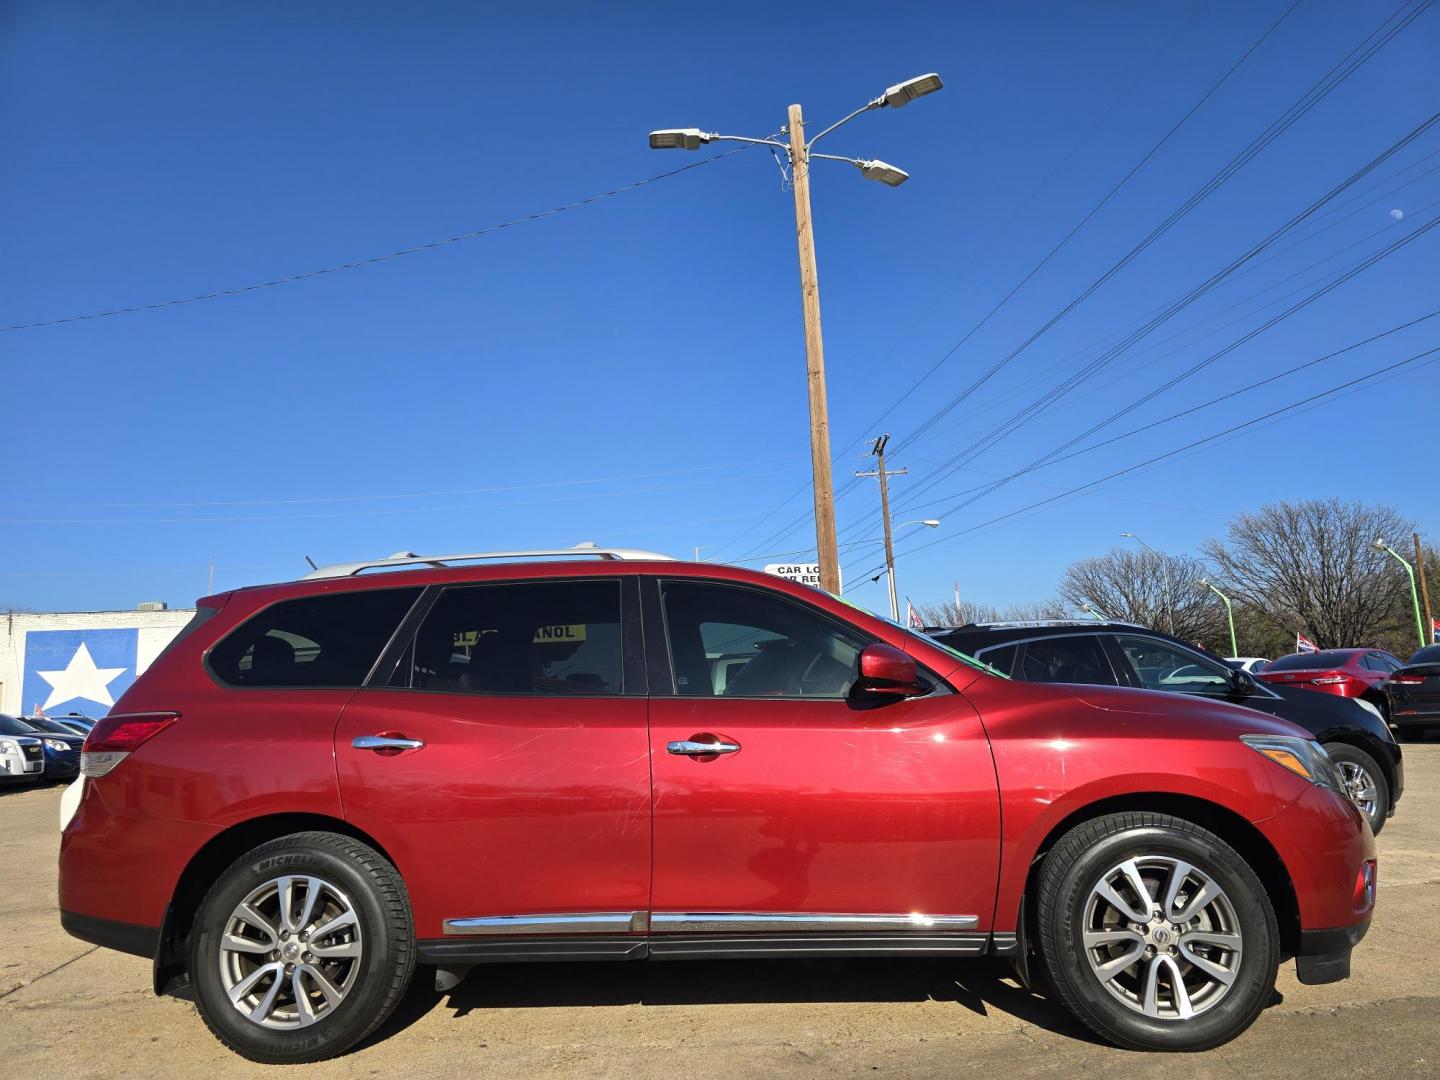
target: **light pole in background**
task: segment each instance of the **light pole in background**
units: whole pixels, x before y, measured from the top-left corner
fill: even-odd
[[[1376,538],[1373,543],[1373,547],[1378,551],[1386,553],[1392,556],[1404,566],[1408,574],[1419,644],[1422,648],[1427,644],[1424,626],[1421,613],[1415,573],[1412,564],[1402,557],[1381,538]]]
[[[1164,556],[1157,552],[1136,535],[1130,532],[1122,532],[1121,537],[1135,539],[1142,548],[1158,558],[1162,569],[1165,593],[1165,603],[1167,611],[1167,623],[1169,632],[1173,637],[1174,631],[1174,610],[1167,562]]]
[[[1200,583],[1212,591],[1221,598],[1225,605],[1230,638],[1232,644],[1231,657],[1238,657],[1239,653],[1233,617],[1233,607],[1230,599],[1209,581],[1205,579],[1201,579]]]
[[[809,190],[809,163],[811,158],[845,162],[856,166],[863,176],[896,188],[908,178],[907,172],[881,161],[856,159],[812,152],[816,142],[862,113],[885,107],[897,108],[942,88],[940,76],[930,73],[895,85],[806,141],[801,105],[790,105],[786,128],[788,144],[773,138],[758,139],[704,132],[697,128],[667,129],[649,133],[651,149],[697,149],[708,142],[729,141],[767,145],[785,150],[789,158],[794,196],[805,336],[817,553],[822,589],[835,594],[841,590],[835,522],[825,374],[817,271]]]

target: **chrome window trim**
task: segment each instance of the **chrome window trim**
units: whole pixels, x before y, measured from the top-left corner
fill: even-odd
[[[931,915],[920,913],[871,914],[839,913],[665,912],[655,912],[649,917],[652,931],[692,933],[810,931],[822,932],[884,930],[923,931],[972,929],[979,924],[977,915]]]
[[[647,913],[643,911],[621,912],[557,913],[457,918],[444,920],[441,927],[445,935],[491,936],[553,934],[590,934],[644,932],[647,928]]]

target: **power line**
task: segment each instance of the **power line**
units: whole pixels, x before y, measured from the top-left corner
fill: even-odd
[[[1430,6],[1435,0],[1423,0],[1394,26],[1387,28],[1413,0],[1406,0],[1382,24],[1316,82],[1236,156],[1138,243],[1013,350],[996,362],[967,387],[928,418],[899,444],[898,451],[909,447],[945,415],[1011,362],[1085,300],[1127,266],[1322,101]],[[1322,204],[1374,167],[1376,162],[1327,195]],[[1290,228],[1314,211],[1318,204],[1285,227]],[[1238,267],[1238,262],[1221,275]],[[1254,256],[1254,250],[1240,261]]]
[[[1405,367],[1434,357],[1440,360],[1440,345],[1263,414],[1113,472],[1097,479],[1068,489],[1058,494],[1006,513],[965,529],[958,533],[909,548],[901,554],[910,554],[940,544],[952,542],[960,537],[994,525],[1035,509],[1088,490],[1092,488],[1277,418],[1341,393],[1394,373]]]
[[[427,252],[554,216],[615,197],[711,164],[749,148],[748,144],[693,162],[682,167],[584,198],[508,221],[487,226],[446,238],[419,244],[388,253],[285,276],[275,279],[188,296],[46,320],[0,326],[0,333],[35,329],[185,305],[240,295],[299,282],[341,272],[365,268],[411,255]]]
[[[932,487],[952,471],[955,465],[967,462],[1015,431],[1044,407],[1057,401],[1071,390],[1093,376],[1138,341],[1213,289],[1241,266],[1271,246],[1324,205],[1423,134],[1440,121],[1440,111],[1429,117],[1350,176],[1235,259],[1167,307],[1162,313],[1149,320],[1099,357],[1082,366],[1080,370],[994,427],[950,459],[944,469],[930,475],[920,486],[909,493],[910,498]],[[1429,229],[1428,225],[1403,242],[1407,242]]]
[[[1072,459],[1151,430],[1264,386],[1407,330],[1429,320],[1440,316],[1440,308],[1323,355],[1308,360],[1244,386],[1224,393],[1156,420],[1062,455],[1035,462],[1011,473],[997,475],[995,480],[1006,481],[1017,479],[1043,467]],[[989,482],[911,508],[911,510],[923,509],[976,492],[987,492],[995,486]],[[962,503],[953,508],[958,510],[969,503]]]

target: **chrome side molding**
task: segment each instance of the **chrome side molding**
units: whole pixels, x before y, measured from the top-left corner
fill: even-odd
[[[660,932],[701,933],[737,932],[860,932],[880,930],[901,931],[946,931],[970,929],[978,925],[979,917],[975,915],[881,914],[784,913],[746,913],[724,912],[695,913],[657,912],[649,917],[652,930]]]
[[[667,933],[686,934],[870,933],[880,931],[922,934],[939,934],[972,929],[980,923],[977,915],[881,914],[831,913],[663,912],[628,911],[622,912],[553,913],[446,919],[441,926],[446,936],[504,936]]]
[[[448,919],[443,921],[442,930],[445,935],[495,936],[514,935],[644,933],[647,929],[647,913],[643,911],[626,912],[570,913],[496,916]]]

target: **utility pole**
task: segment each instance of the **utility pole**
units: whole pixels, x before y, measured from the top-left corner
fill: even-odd
[[[1428,584],[1425,573],[1424,553],[1419,532],[1413,534],[1416,559],[1416,565],[1427,629],[1432,631],[1425,636],[1433,640],[1434,636],[1433,629],[1434,625],[1433,616],[1428,590]]]
[[[213,557],[209,563],[209,567],[207,595],[212,595],[214,590],[215,560]]]
[[[833,594],[840,593],[840,585],[829,433],[827,397],[817,271],[809,188],[809,151],[806,145],[801,105],[792,103],[788,111],[788,129],[803,307],[817,553],[822,589]],[[892,574],[892,610],[895,605]]]
[[[714,141],[731,141],[786,150],[790,162],[802,289],[817,549],[821,587],[836,595],[841,587],[836,535],[825,375],[816,262],[809,190],[809,165],[812,158],[842,162],[856,167],[863,177],[896,188],[909,178],[904,170],[877,159],[859,159],[813,151],[816,142],[863,114],[881,108],[898,108],[944,87],[938,74],[930,73],[887,87],[884,92],[822,130],[807,141],[801,105],[790,104],[785,132],[789,142],[781,142],[775,137],[755,138],[702,131],[698,128],[674,128],[652,131],[649,136],[650,148],[695,150]]]
[[[889,598],[892,620],[899,622],[898,592],[896,583],[891,520],[888,501],[888,476],[907,475],[908,469],[887,471],[885,461],[885,450],[890,437],[888,433],[877,438],[871,452],[877,460],[876,470],[855,472],[857,478],[878,477],[881,500],[884,544]]]

